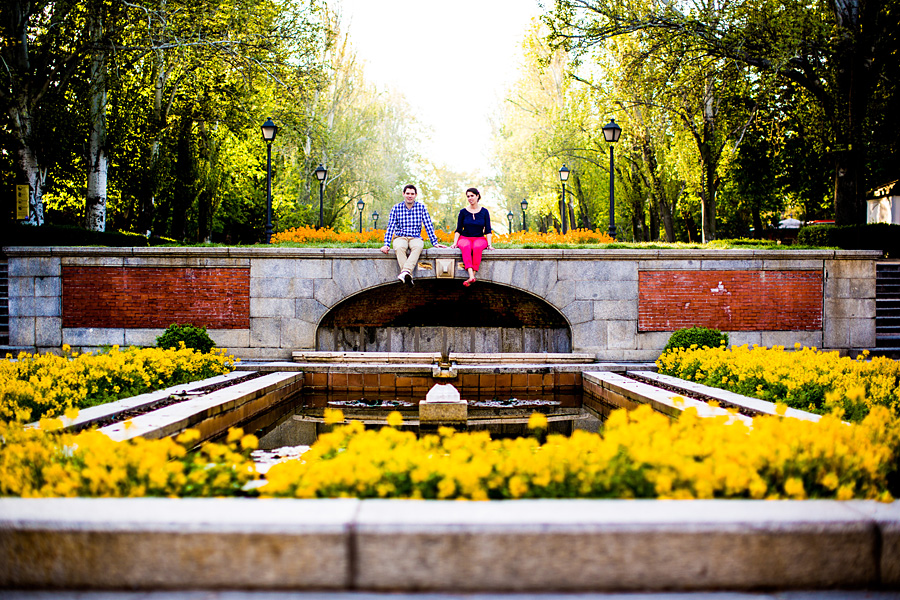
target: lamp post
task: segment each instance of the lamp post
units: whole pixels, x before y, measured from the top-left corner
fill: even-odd
[[[357,203],[357,207],[359,211],[359,231],[361,234],[362,230],[362,215],[365,205],[364,201],[360,198]]]
[[[507,215],[508,225],[508,232],[510,235],[513,231],[513,220],[514,216],[512,212],[510,210]]]
[[[523,199],[521,203],[522,215],[522,231],[527,231],[526,216],[526,212],[528,205],[527,199]]]
[[[373,212],[372,216],[373,220],[373,229],[377,229],[377,221],[379,217],[377,210]]]
[[[327,169],[321,164],[315,169],[314,173],[320,184],[320,198],[319,219],[318,228],[324,228],[323,197],[324,184],[327,176]]]
[[[564,236],[568,230],[567,215],[567,205],[565,191],[565,185],[570,172],[565,163],[559,171],[559,176],[562,183],[562,202],[561,206],[562,230]]]
[[[261,126],[262,136],[267,148],[267,211],[265,235],[265,240],[266,244],[271,244],[272,226],[272,210],[271,187],[271,145],[277,134],[278,128],[274,123],[271,118],[268,118],[265,123]]]
[[[602,128],[604,136],[606,142],[610,143],[610,168],[609,199],[610,204],[609,211],[609,235],[614,241],[616,238],[616,230],[614,210],[615,210],[614,195],[614,145],[619,139],[621,132],[620,126],[616,124],[614,119],[611,119],[610,123]]]

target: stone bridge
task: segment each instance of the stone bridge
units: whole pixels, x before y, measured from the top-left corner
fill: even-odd
[[[109,248],[3,247],[9,263],[10,346],[31,350],[55,350],[66,344],[83,351],[111,344],[150,346],[169,323],[205,325],[218,345],[245,359],[286,359],[299,350],[411,352],[441,351],[444,338],[453,352],[590,352],[600,360],[636,361],[655,360],[674,330],[692,326],[711,326],[729,332],[732,344],[804,345],[850,352],[875,346],[875,262],[882,254],[870,251],[761,250],[498,250],[486,252],[478,282],[469,288],[461,286],[465,275],[457,250],[429,248],[420,259],[415,287],[399,283],[395,257],[370,249],[203,248]]]

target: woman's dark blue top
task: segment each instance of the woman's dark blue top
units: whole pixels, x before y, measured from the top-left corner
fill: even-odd
[[[465,208],[461,209],[459,213],[457,227],[455,231],[462,236],[469,237],[482,237],[492,232],[490,222],[489,212],[486,208],[482,207],[477,213],[473,214]]]

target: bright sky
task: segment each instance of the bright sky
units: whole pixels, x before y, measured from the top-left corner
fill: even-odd
[[[455,170],[465,172],[488,172],[491,145],[489,117],[502,99],[507,89],[518,77],[518,65],[522,54],[521,45],[532,18],[542,13],[536,0],[455,0],[450,2],[429,0],[340,0],[343,26],[348,31],[359,58],[365,62],[367,79],[379,86],[388,86],[403,92],[419,121],[433,131],[431,145],[423,149],[426,156]]]

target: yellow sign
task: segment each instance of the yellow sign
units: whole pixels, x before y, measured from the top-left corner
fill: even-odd
[[[29,204],[30,198],[30,185],[16,185],[16,218],[20,220],[29,218],[30,213],[30,208]]]

